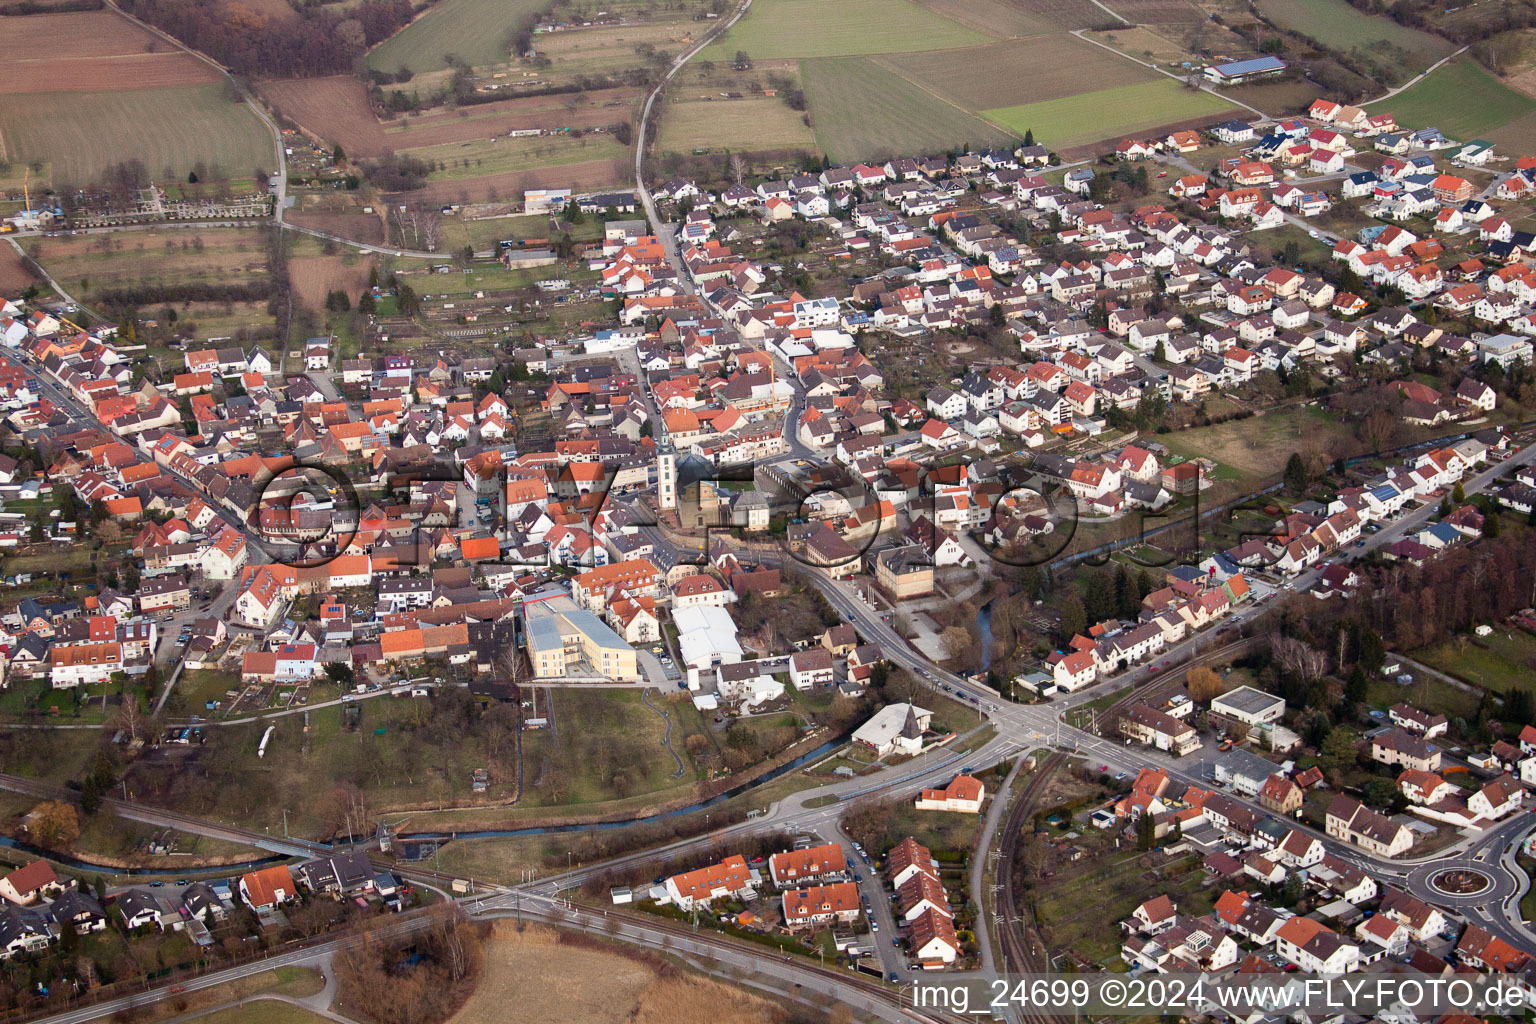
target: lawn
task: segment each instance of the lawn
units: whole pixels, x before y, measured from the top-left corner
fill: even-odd
[[[1415,677],[1413,684],[1400,685],[1393,681],[1382,679],[1373,680],[1369,685],[1366,701],[1371,707],[1384,711],[1399,702],[1406,702],[1418,707],[1434,709],[1452,719],[1459,718],[1475,722],[1479,700],[1479,695],[1428,674],[1408,668]],[[1423,661],[1420,651],[1413,655]]]
[[[1014,136],[918,86],[868,58],[842,57],[803,61],[801,67],[819,148],[834,161],[845,162],[904,154],[935,152],[969,143],[974,148],[1016,144]]]
[[[1444,38],[1401,25],[1387,17],[1365,14],[1343,0],[1257,0],[1259,12],[1281,27],[1321,41],[1325,46],[1342,52],[1359,51],[1367,63],[1376,64],[1391,82],[1401,82],[1422,71],[1454,50],[1455,46]]]
[[[623,157],[628,151],[610,135],[605,133],[566,136],[519,138],[499,137],[402,150],[402,154],[435,164],[436,168],[428,177],[429,181],[456,181],[531,169],[594,160],[609,160]]]
[[[1528,923],[1536,919],[1536,884],[1533,885],[1520,900],[1520,911],[1522,920]],[[1532,879],[1533,883],[1536,883],[1536,861],[1520,854],[1517,858],[1517,863]]]
[[[1450,137],[1465,141],[1480,136],[1491,136],[1497,141],[1498,129],[1536,111],[1536,101],[1507,87],[1478,63],[1469,59],[1461,59],[1437,70],[1422,81],[1387,101],[1366,107],[1373,112],[1390,111],[1404,127],[1438,127]]]
[[[212,178],[250,175],[255,168],[273,170],[276,157],[270,132],[244,105],[229,100],[225,84],[103,92],[63,92],[0,96],[0,128],[13,164],[43,160],[50,164],[54,188],[99,182],[109,164],[138,158],[156,179],[183,180],[199,161],[206,165]]]
[[[680,778],[672,776],[677,764],[661,743],[667,727],[659,714],[644,705],[637,690],[571,689],[553,690],[554,728],[530,733],[524,736],[525,804],[531,806],[592,804],[644,795],[695,783],[698,779],[683,748],[681,730],[673,733],[686,770]],[[666,707],[668,702],[658,698],[654,703]]]
[[[368,54],[367,65],[374,70],[393,72],[403,67],[417,74],[448,68],[451,57],[473,66],[501,63],[509,60],[512,37],[525,19],[547,8],[543,0],[444,0],[428,10],[400,32],[381,43]]]
[[[1252,482],[1279,474],[1292,453],[1297,451],[1303,443],[1328,445],[1351,437],[1348,428],[1320,408],[1307,404],[1255,417],[1161,435],[1158,439],[1173,453],[1187,458],[1204,457],[1218,462],[1219,468],[1213,479],[1221,479],[1226,469],[1228,479],[1240,479]]]
[[[1454,642],[1413,652],[1413,657],[1452,676],[1495,692],[1503,692],[1516,688],[1536,691],[1536,638],[1520,630],[1507,631],[1498,627],[1489,637],[1470,639],[1464,650]]]
[[[1173,79],[1112,87],[1056,99],[982,111],[984,116],[1021,136],[1031,130],[1038,141],[1054,148],[1065,148],[1120,136],[1127,133],[1209,115],[1213,117],[1231,108],[1227,102],[1206,92],[1190,90]]]
[[[703,60],[730,61],[738,51],[745,51],[751,58],[822,57],[935,50],[979,44],[992,38],[908,0],[841,0],[833,5],[820,0],[756,0],[746,16],[722,39],[706,48],[700,55]]]
[[[793,149],[811,149],[815,144],[815,138],[802,112],[791,109],[781,98],[750,97],[738,100],[682,100],[667,104],[661,111],[658,147],[664,151],[687,152],[698,149],[756,150]]]

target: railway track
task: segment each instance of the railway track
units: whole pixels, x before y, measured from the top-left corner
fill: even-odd
[[[1155,677],[1139,688],[1133,687],[1131,691],[1101,712],[1100,717],[1104,722],[1113,721],[1114,715],[1134,702],[1153,700],[1174,687],[1180,676],[1193,668],[1226,659],[1240,652],[1244,652],[1260,638],[1246,637],[1199,654],[1177,666],[1177,670],[1160,677]]]
[[[1004,910],[997,927],[1003,948],[1003,969],[1005,973],[1043,973],[1049,970],[1049,958],[1039,937],[1019,919],[1015,897],[1013,864],[1017,852],[1018,838],[1035,805],[1056,773],[1068,761],[1065,752],[1052,753],[1041,763],[1035,776],[1017,798],[1006,819],[1004,837],[1001,846],[1000,869]],[[1066,1024],[1067,1018],[1037,1010],[1020,1010],[1020,1017],[1028,1024]]]
[[[1003,947],[1003,970],[1010,973],[1045,973],[1051,971],[1048,952],[1035,929],[1020,919],[1017,910],[1013,866],[1021,833],[1041,796],[1056,772],[1066,764],[1069,754],[1064,751],[1053,753],[1042,762],[1035,776],[1014,803],[1005,822],[1000,861],[1001,884],[1005,910],[996,925]],[[1133,702],[1154,698],[1172,688],[1175,676],[1169,675],[1133,689],[1103,711],[1103,719],[1110,722],[1115,714]],[[1184,670],[1228,658],[1249,648],[1256,638],[1248,637],[1233,641],[1199,654],[1179,667]],[[1070,1018],[1039,1010],[1026,1010],[1019,1013],[1025,1024],[1067,1024]]]

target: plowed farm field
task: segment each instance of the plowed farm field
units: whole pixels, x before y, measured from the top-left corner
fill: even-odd
[[[353,157],[382,157],[399,150],[454,144],[485,139],[522,129],[590,128],[629,121],[638,90],[619,88],[581,93],[579,103],[572,104],[573,95],[527,97],[381,122],[369,108],[363,83],[349,75],[318,79],[276,80],[262,83],[259,90],[266,101],[309,132],[343,147]]]
[[[177,50],[114,13],[100,12],[41,14],[18,17],[0,17],[0,37],[7,41],[7,57],[0,64],[0,93],[15,94],[102,91],[118,88],[135,89],[204,84],[218,81],[221,76],[215,69],[187,53]]]
[[[1017,0],[1020,6],[1033,14],[1042,16],[1068,29],[1086,28],[1107,23],[1114,23],[1115,19],[1097,6],[1084,0]]]
[[[1141,24],[1159,24],[1202,21],[1206,16],[1195,5],[1184,0],[1108,0],[1106,5],[1132,23]]]
[[[361,258],[343,255],[323,256],[290,257],[288,261],[289,278],[295,292],[303,303],[311,309],[321,309],[330,291],[343,291],[355,302],[367,286],[369,270],[377,264],[373,257]]]

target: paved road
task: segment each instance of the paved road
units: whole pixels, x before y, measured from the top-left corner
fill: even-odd
[[[655,106],[670,81],[695,55],[738,22],[750,8],[752,0],[742,0],[741,4],[729,19],[717,25],[702,37],[698,43],[676,57],[660,81],[647,94],[637,126],[634,164],[636,188],[646,215],[663,246],[669,263],[678,271],[684,290],[692,295],[696,290],[683,265],[677,243],[674,226],[661,220],[652,194],[645,181],[644,164],[647,148],[647,139]]]

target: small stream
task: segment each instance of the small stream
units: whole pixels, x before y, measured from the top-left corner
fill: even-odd
[[[980,635],[981,651],[980,667],[978,674],[984,676],[990,666],[992,659],[993,636],[990,625],[993,601],[989,601],[978,610],[976,621]]]
[[[291,858],[275,854],[264,859],[214,866],[180,866],[170,863],[157,867],[125,867],[96,863],[74,856],[61,854],[1,835],[0,846],[28,853],[78,871],[115,875],[148,876],[180,875],[189,877],[230,876],[285,862]]]

